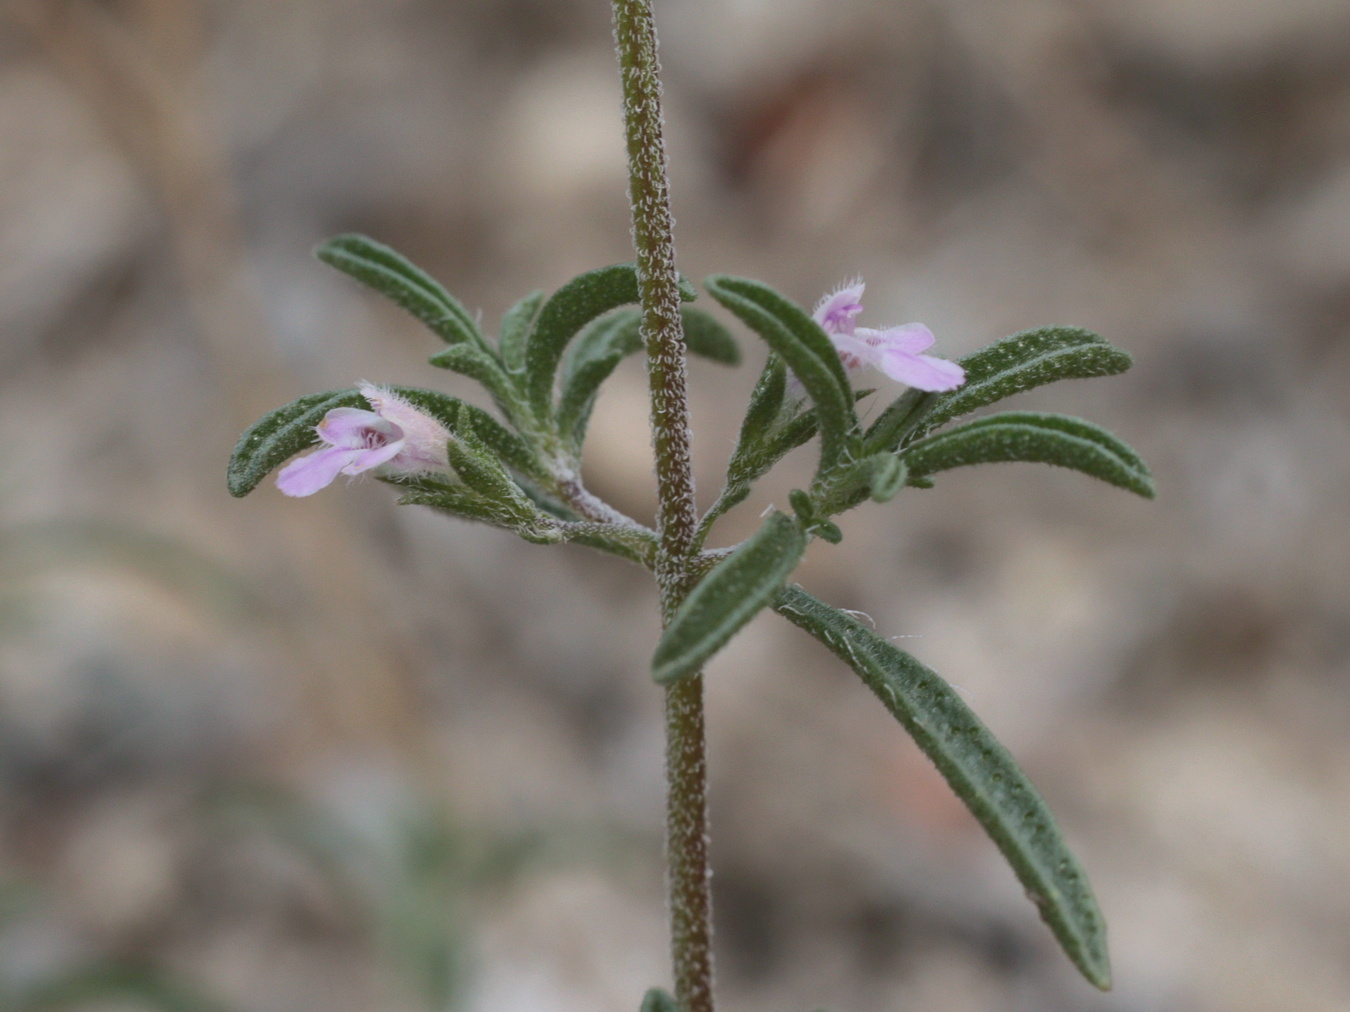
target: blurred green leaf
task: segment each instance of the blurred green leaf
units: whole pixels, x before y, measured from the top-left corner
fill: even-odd
[[[659,684],[667,684],[693,674],[763,607],[767,605],[798,563],[808,540],[796,521],[775,510],[758,530],[712,569],[690,592],[671,620],[656,649],[652,662],[653,677]]]
[[[110,964],[79,967],[43,980],[13,998],[12,1012],[55,1012],[68,1009],[83,1009],[97,1002],[131,1003],[152,1012],[227,1012],[229,1007],[158,970]]]
[[[792,586],[780,592],[773,607],[782,615],[820,641],[856,672],[918,744],[1003,853],[1067,955],[1090,982],[1105,991],[1111,984],[1104,923],[1085,873],[1066,846],[1047,807],[1010,755],[946,682],[920,662],[847,615]]]
[[[319,442],[314,428],[329,410],[339,407],[359,407],[368,409],[369,405],[358,391],[351,389],[317,393],[304,396],[265,415],[244,432],[233,451],[227,470],[227,484],[231,495],[238,497],[246,496],[275,468],[291,456]]]
[[[524,370],[525,349],[529,334],[546,294],[543,290],[536,290],[516,302],[504,313],[499,327],[498,344],[499,353],[507,369],[515,374]]]
[[[982,418],[920,440],[901,453],[912,481],[943,470],[979,463],[1020,461],[1045,463],[1074,469],[1150,499],[1155,493],[1149,470],[1131,448],[1105,430],[1087,421],[1060,415],[1010,411]]]
[[[652,988],[646,994],[641,1005],[640,1012],[680,1012],[680,1008],[674,998],[660,988]]]
[[[692,354],[720,364],[731,366],[740,365],[742,358],[740,347],[734,336],[722,323],[705,311],[696,307],[687,306],[681,308],[682,331],[687,349]]]
[[[446,342],[451,344],[468,343],[487,353],[491,350],[473,319],[459,302],[432,278],[395,251],[363,235],[346,233],[329,240],[316,248],[315,254],[319,259],[369,286],[415,316]]]
[[[853,392],[835,348],[825,333],[806,312],[767,286],[751,280],[724,275],[714,275],[705,279],[705,285],[712,296],[764,339],[793,372],[813,401],[821,434],[821,454],[818,474],[827,473],[849,453],[857,422],[853,407]]]

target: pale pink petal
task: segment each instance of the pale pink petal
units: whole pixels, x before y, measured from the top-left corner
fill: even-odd
[[[356,449],[329,446],[291,462],[276,475],[276,486],[286,496],[301,497],[313,494],[330,484],[336,477],[364,451]]]
[[[846,370],[851,372],[860,368],[865,364],[880,369],[880,350],[854,334],[830,334],[830,339]]]
[[[906,354],[917,354],[931,347],[935,341],[934,336],[927,327],[919,323],[911,323],[882,330],[874,330],[870,328],[857,328],[855,334],[874,346],[890,349]]]
[[[852,334],[854,329],[853,320],[863,309],[861,301],[865,286],[863,282],[859,281],[854,283],[845,285],[823,297],[813,311],[813,319],[829,334]]]
[[[352,451],[355,455],[351,461],[342,469],[342,474],[355,475],[370,470],[388,462],[393,462],[405,448],[406,440],[399,439],[383,445],[377,445],[364,450]]]
[[[316,432],[320,438],[331,446],[349,449],[364,449],[403,438],[403,432],[393,423],[384,419],[377,413],[355,408],[341,407],[329,410],[316,427]]]
[[[917,389],[932,392],[953,390],[961,386],[965,378],[964,370],[956,363],[926,355],[914,355],[892,350],[883,350],[877,367],[889,377]]]
[[[391,463],[394,468],[405,471],[448,469],[446,446],[451,434],[440,422],[393,392],[363,381],[358,388],[381,418],[398,427],[405,438],[403,449]]]

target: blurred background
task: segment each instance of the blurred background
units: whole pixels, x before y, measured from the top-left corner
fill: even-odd
[[[467,381],[424,364],[437,339],[308,255],[329,234],[359,229],[407,253],[493,326],[516,297],[630,255],[617,83],[602,0],[0,0],[0,1008],[244,1012],[628,1012],[668,974],[662,893],[660,698],[645,672],[658,621],[645,574],[577,547],[546,548],[393,504],[390,489],[368,482],[287,501],[268,484],[242,502],[225,494],[224,465],[239,431],[262,412],[304,393],[370,379],[470,393]],[[868,280],[866,324],[927,322],[950,357],[1036,324],[1087,325],[1136,355],[1130,374],[1035,391],[1018,405],[1087,415],[1118,432],[1150,461],[1161,493],[1150,504],[1072,473],[1028,465],[959,472],[848,517],[841,546],[814,545],[797,579],[833,604],[860,610],[954,683],[1027,768],[1090,872],[1111,927],[1117,990],[1101,996],[1075,977],[994,849],[875,700],[825,652],[772,614],[758,618],[708,670],[719,982],[726,1010],[874,1012],[1315,1012],[1350,1008],[1350,23],[1345,0],[663,0],[658,4],[681,269],[762,277],[805,305],[851,275]],[[653,499],[640,362],[632,361],[606,387],[587,449],[587,482],[622,509],[647,517]],[[763,351],[746,338],[746,366],[691,364],[700,495],[710,503]],[[729,544],[809,471],[795,456],[713,534]]]

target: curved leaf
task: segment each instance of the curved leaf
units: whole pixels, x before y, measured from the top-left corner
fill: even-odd
[[[586,325],[571,344],[563,358],[561,386],[557,410],[558,427],[576,452],[581,448],[589,418],[601,386],[625,357],[642,350],[641,311],[635,308],[616,310]],[[726,328],[704,311],[685,306],[681,311],[684,338],[689,353],[723,364],[736,365],[740,360],[740,349]]]
[[[740,365],[742,358],[739,344],[729,330],[713,316],[701,309],[687,306],[681,308],[682,327],[685,344],[690,353],[717,363],[730,366]]]
[[[541,308],[526,342],[524,361],[527,398],[536,415],[541,418],[549,417],[556,373],[567,345],[587,323],[612,310],[624,305],[638,303],[640,299],[635,264],[628,263],[599,268],[574,278],[558,289]],[[697,295],[686,280],[680,277],[680,291],[683,301],[690,301]]]
[[[526,406],[522,403],[514,381],[495,356],[471,345],[459,344],[444,349],[431,356],[428,361],[434,366],[450,370],[474,379],[488,391],[497,407],[510,419],[517,422],[523,416],[528,417]]]
[[[528,499],[503,501],[488,497],[469,487],[429,475],[405,477],[387,477],[380,479],[405,489],[397,504],[427,506],[458,518],[482,522],[510,530],[531,543],[552,544],[565,540],[565,529],[560,523],[538,511]]]
[[[516,373],[523,371],[525,346],[532,326],[537,316],[545,295],[544,290],[536,290],[516,302],[503,314],[498,333],[498,351],[508,370]]]
[[[641,311],[635,308],[615,311],[587,324],[569,348],[562,365],[561,389],[557,409],[558,429],[577,450],[583,441],[587,424],[601,385],[612,373],[625,356],[642,349],[640,333]]]
[[[946,682],[920,662],[847,615],[794,587],[782,590],[773,605],[781,615],[816,638],[855,671],[919,745],[1002,852],[1067,955],[1090,982],[1104,990],[1110,988],[1110,970],[1104,923],[1085,873],[1067,847],[1047,807],[1010,755]]]
[[[804,310],[761,283],[725,275],[712,275],[704,282],[710,294],[765,340],[773,351],[781,357],[811,397],[818,417],[821,439],[820,474],[830,471],[848,452],[858,422],[853,407],[854,395],[836,350],[826,334]]]
[[[253,490],[270,472],[290,457],[319,442],[314,428],[329,410],[339,407],[359,407],[368,409],[369,405],[356,389],[316,393],[304,396],[265,415],[244,432],[235,447],[227,468],[227,486],[232,496],[243,497]]]
[[[412,314],[449,344],[468,342],[487,352],[490,348],[474,321],[461,304],[430,276],[392,249],[363,235],[344,233],[316,247],[315,254],[319,259],[372,288]]]
[[[922,435],[952,419],[1021,392],[1061,379],[1097,377],[1122,373],[1132,365],[1131,356],[1089,331],[1078,327],[1050,326],[1021,332],[998,341],[959,360],[966,373],[966,382],[955,391],[921,397],[916,410],[904,420],[911,423],[901,429],[890,409],[879,418],[867,435],[866,444],[873,449],[894,449],[906,434]]]
[[[1129,446],[1098,426],[1084,420],[1061,415],[1024,412],[1008,412],[989,416],[926,438],[913,444],[899,455],[907,467],[911,481],[943,470],[979,463],[1023,461],[1045,463],[1077,470],[1150,499],[1155,494],[1151,476],[1145,464]]]
[[[712,569],[691,591],[670,621],[656,649],[652,662],[653,677],[659,684],[667,684],[692,675],[761,609],[769,604],[799,560],[808,540],[796,521],[779,512],[772,513],[758,530]]]

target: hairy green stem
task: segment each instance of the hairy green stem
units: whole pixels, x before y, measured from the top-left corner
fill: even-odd
[[[651,401],[651,419],[659,497],[658,526],[660,545],[655,569],[664,620],[668,622],[695,581],[690,563],[698,524],[691,469],[686,371],[664,145],[656,36],[650,0],[613,0],[614,25],[623,95],[634,238]],[[711,901],[708,855],[706,753],[702,678],[697,674],[666,689],[666,730],[668,895],[676,997],[684,1012],[712,1012]]]

